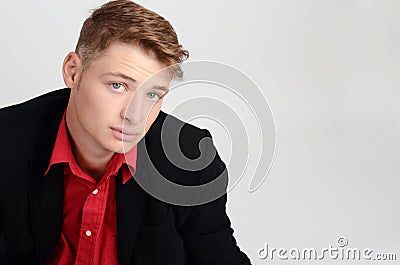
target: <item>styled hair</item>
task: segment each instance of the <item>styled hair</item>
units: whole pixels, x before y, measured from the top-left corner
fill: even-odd
[[[80,57],[82,61],[84,72],[97,57],[112,44],[117,43],[136,46],[153,58],[167,66],[171,66],[173,76],[181,78],[183,74],[180,65],[180,63],[189,57],[189,52],[183,49],[179,43],[176,32],[168,21],[156,13],[147,9],[140,5],[128,0],[117,0],[109,2],[94,10],[90,17],[84,21],[76,47],[75,51]]]

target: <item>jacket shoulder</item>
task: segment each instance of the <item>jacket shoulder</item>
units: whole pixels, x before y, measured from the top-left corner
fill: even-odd
[[[21,103],[5,107],[0,109],[0,123],[3,129],[1,130],[21,129],[27,126],[33,126],[36,121],[55,109],[65,109],[66,105],[68,102],[70,90],[66,88],[53,91],[36,97]]]
[[[206,129],[200,128],[194,125],[184,121],[173,115],[167,113],[161,110],[159,114],[148,133],[159,136],[172,137],[179,135],[179,140],[187,142],[197,142],[206,136],[210,136],[210,132]]]
[[[15,164],[22,159],[25,159],[25,155],[31,150],[39,135],[45,133],[45,137],[51,137],[50,132],[58,126],[60,117],[62,116],[69,99],[69,89],[62,89],[41,95],[27,101],[0,109],[0,122],[1,126],[0,135],[0,145],[7,150],[7,161],[14,161]]]

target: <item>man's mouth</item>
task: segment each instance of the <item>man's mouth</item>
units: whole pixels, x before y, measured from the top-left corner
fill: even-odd
[[[120,133],[125,135],[129,135],[133,136],[140,135],[140,132],[133,131],[123,130],[122,128],[116,127],[111,127],[111,129],[116,131]]]
[[[117,139],[127,142],[132,142],[137,139],[137,137],[141,134],[139,133],[134,131],[130,131],[122,130],[122,128],[116,127],[111,127],[112,131],[112,132]]]

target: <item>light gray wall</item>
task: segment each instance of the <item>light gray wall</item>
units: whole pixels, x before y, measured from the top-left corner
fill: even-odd
[[[140,0],[139,3],[161,14],[172,22],[184,46],[191,51],[191,60],[208,60],[222,62],[237,68],[252,78],[269,101],[276,124],[276,156],[268,178],[254,194],[247,191],[249,178],[245,179],[229,193],[228,209],[239,245],[252,259],[254,264],[268,264],[267,260],[257,259],[257,250],[267,243],[272,247],[299,248],[309,247],[322,248],[336,245],[336,238],[346,236],[350,247],[370,248],[377,252],[397,252],[399,258],[400,217],[398,207],[399,196],[400,126],[399,88],[400,82],[400,1],[341,0],[337,1],[302,0],[248,1],[150,1]],[[91,9],[105,1],[26,1],[9,1],[2,5],[0,54],[1,106],[10,105],[63,86],[61,75],[61,64],[67,52],[73,50],[83,21]],[[229,153],[227,145],[217,145],[222,155]],[[273,260],[273,264],[296,264],[301,262]],[[319,264],[344,264],[326,259]],[[352,261],[347,264],[365,264],[365,261]]]

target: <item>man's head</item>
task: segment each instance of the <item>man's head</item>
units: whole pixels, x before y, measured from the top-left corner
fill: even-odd
[[[179,43],[175,32],[169,22],[155,13],[135,3],[125,0],[118,0],[107,3],[94,11],[90,17],[83,24],[75,52],[69,53],[63,63],[63,75],[66,85],[72,90],[67,111],[67,121],[68,127],[75,144],[99,154],[107,152],[127,152],[141,140],[157,117],[161,107],[162,98],[168,90],[169,83],[173,77],[181,77],[182,73],[179,64],[188,57],[188,53]],[[167,67],[169,71],[160,71]],[[125,140],[123,146],[121,139]],[[121,128],[125,129],[121,134]]]

